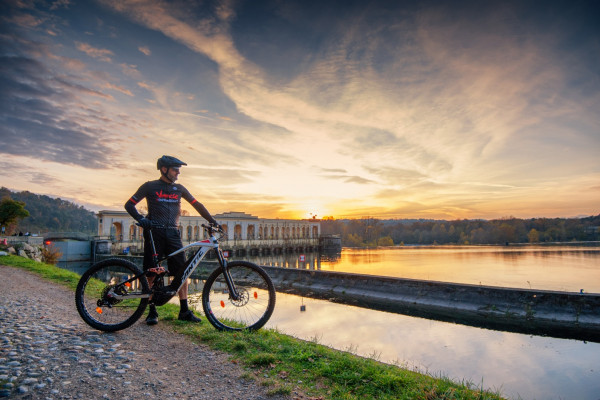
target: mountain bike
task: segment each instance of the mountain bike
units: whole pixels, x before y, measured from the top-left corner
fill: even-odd
[[[120,258],[110,258],[94,264],[82,275],[78,284],[75,297],[77,310],[84,321],[95,329],[110,332],[127,328],[136,322],[143,314],[149,302],[159,305],[165,304],[174,296],[181,286],[193,273],[210,250],[214,250],[219,266],[205,279],[202,294],[202,306],[207,320],[218,330],[236,331],[243,330],[257,330],[264,326],[271,316],[275,307],[276,294],[273,282],[265,271],[255,264],[244,261],[228,261],[219,246],[219,240],[225,233],[220,227],[201,225],[208,234],[209,239],[194,242],[172,253],[161,259],[157,257],[151,230],[162,227],[154,225],[149,230],[149,237],[153,247],[153,267],[142,272],[133,262]],[[194,248],[198,248],[186,260],[179,286],[176,290],[164,285],[164,278],[169,271],[160,264],[177,254]],[[148,281],[149,276],[154,276],[151,288]]]

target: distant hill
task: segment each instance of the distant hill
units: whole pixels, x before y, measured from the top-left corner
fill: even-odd
[[[18,222],[15,232],[30,233],[61,232],[80,232],[88,234],[96,234],[97,230],[97,219],[94,212],[87,210],[81,206],[71,202],[58,198],[54,198],[44,195],[35,194],[27,191],[15,192],[3,187],[0,190],[0,199],[8,196],[13,200],[20,201],[25,203],[25,208],[31,215]]]

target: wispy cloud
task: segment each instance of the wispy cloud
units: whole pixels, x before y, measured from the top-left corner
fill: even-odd
[[[49,52],[41,44],[19,39],[9,35],[5,35],[0,38],[1,47],[5,49],[12,47],[12,43],[19,43],[19,48],[13,48],[13,53],[0,56],[0,96],[4,105],[0,111],[3,123],[0,127],[0,137],[3,143],[0,152],[15,155],[30,155],[38,158],[94,168],[102,168],[111,157],[110,142],[97,127],[86,126],[78,122],[79,118],[72,118],[76,113],[89,114],[80,105],[81,96],[91,96],[107,98],[105,94],[82,85],[64,76],[58,76],[44,64],[29,56],[28,54],[45,54]]]
[[[76,48],[81,51],[85,53],[89,56],[93,58],[99,59],[100,61],[107,62],[113,62],[111,57],[115,54],[111,50],[105,49],[101,49],[93,47],[86,43],[80,42],[76,42]]]
[[[150,49],[146,46],[141,46],[137,49],[142,53],[147,56],[150,56],[152,54]]]

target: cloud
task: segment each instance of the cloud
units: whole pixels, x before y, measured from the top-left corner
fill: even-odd
[[[14,49],[12,55],[0,55],[0,113],[3,123],[0,127],[0,135],[3,145],[0,149],[2,153],[16,155],[32,156],[39,159],[94,168],[104,168],[113,153],[109,146],[111,142],[100,128],[81,123],[82,118],[72,118],[79,112],[83,118],[97,118],[81,105],[81,96],[91,96],[105,98],[109,96],[63,77],[59,77],[44,65],[35,59],[28,57],[26,53],[48,53],[40,44],[19,39],[19,50]],[[6,41],[13,42],[10,36],[3,36],[0,40],[2,48],[7,49],[12,46]]]
[[[117,91],[131,97],[134,96],[132,92],[128,89],[124,88],[124,87],[112,84],[107,82],[103,85],[105,88]]]
[[[141,80],[142,76],[138,69],[136,65],[127,64],[125,63],[121,63],[120,66],[124,74],[134,79]]]
[[[212,185],[219,184],[219,186],[226,186],[237,185],[241,183],[245,183],[257,176],[260,175],[260,172],[246,169],[228,168],[222,168],[199,166],[194,168],[194,165],[190,165],[191,169],[199,169],[203,172],[196,176],[195,180],[202,182],[207,182]]]
[[[332,169],[326,168],[322,168],[316,167],[317,169],[318,170],[326,174],[346,174],[347,172],[347,170],[346,169],[338,168],[330,168]]]
[[[62,183],[62,181],[54,176],[46,173],[37,171],[31,168],[31,166],[24,163],[12,159],[9,161],[4,161],[0,162],[0,169],[7,175],[18,175],[21,180],[31,182],[37,185],[54,185],[58,183]]]
[[[334,173],[330,174],[322,174],[321,176],[328,179],[338,180],[342,181],[346,183],[354,183],[363,185],[368,184],[376,183],[375,181],[365,178],[358,176],[349,175],[343,174]]]
[[[429,177],[414,170],[382,166],[375,166],[371,167],[369,166],[365,169],[370,173],[380,178],[384,182],[389,185],[411,186],[429,179]]]
[[[69,0],[55,0],[50,7],[50,10],[54,11],[62,7],[63,8],[69,8],[70,4],[71,6],[71,1]]]
[[[150,49],[146,46],[141,46],[137,49],[142,53],[147,56],[150,56],[152,54]]]
[[[89,56],[93,58],[98,59],[105,62],[112,62],[111,56],[114,56],[114,54],[111,50],[105,49],[101,49],[95,48],[90,45],[86,43],[80,42],[75,42],[77,49],[85,53]]]
[[[44,22],[44,18],[37,17],[30,14],[22,13],[17,13],[12,17],[12,22],[19,26],[31,28],[36,28]]]

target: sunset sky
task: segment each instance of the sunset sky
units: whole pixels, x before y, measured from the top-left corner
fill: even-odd
[[[156,159],[165,153],[187,161],[179,180],[213,213],[240,210],[263,218],[356,217],[440,219],[522,217],[570,217],[600,214],[600,8],[598,1],[322,1],[242,0],[238,1],[82,0],[3,0],[0,6],[0,186],[67,199],[94,211],[105,209],[118,210],[143,182],[158,178]]]

